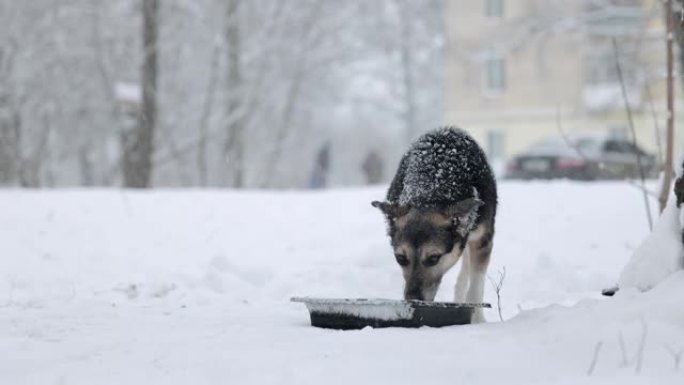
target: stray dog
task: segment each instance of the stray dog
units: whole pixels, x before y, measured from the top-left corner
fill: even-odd
[[[396,174],[390,185],[384,202],[374,201],[372,205],[380,209],[387,219],[388,233],[397,263],[401,266],[405,280],[404,295],[405,300],[433,301],[443,276],[464,255],[455,290],[455,302],[481,303],[483,299],[484,284],[493,244],[494,227],[497,204],[497,192],[495,179],[483,151],[469,135],[458,128],[446,127],[428,133],[420,137],[402,157]],[[484,322],[482,310],[478,308],[473,315],[473,322]]]

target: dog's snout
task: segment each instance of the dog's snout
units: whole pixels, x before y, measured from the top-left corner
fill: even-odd
[[[406,300],[419,300],[423,301],[425,299],[423,294],[420,290],[416,289],[414,289],[406,292],[405,297]]]

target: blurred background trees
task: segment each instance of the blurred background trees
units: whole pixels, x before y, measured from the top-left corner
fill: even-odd
[[[0,185],[34,187],[73,186],[191,186],[253,188],[294,188],[386,182],[410,139],[441,124],[460,125],[469,130],[482,145],[501,174],[505,160],[540,138],[557,133],[556,121],[559,111],[568,133],[587,131],[626,132],[623,103],[615,79],[615,58],[609,42],[617,38],[630,101],[634,109],[639,143],[653,153],[661,147],[664,127],[664,20],[661,2],[654,0],[583,0],[574,2],[539,0],[373,0],[119,0],[110,2],[91,0],[0,0]],[[673,16],[680,16],[681,1],[674,0]]]
[[[329,184],[364,183],[363,160],[374,147],[393,162],[415,127],[437,126],[441,118],[442,2],[393,0],[382,1],[258,0],[121,0],[110,2],[87,0],[34,0],[27,2],[0,0],[0,185],[42,187],[63,186],[213,186],[279,188],[308,187],[320,149],[330,144],[330,166],[339,168]]]

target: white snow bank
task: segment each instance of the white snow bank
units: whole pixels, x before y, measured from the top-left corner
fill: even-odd
[[[681,384],[684,366],[676,370],[672,351],[684,350],[684,273],[675,273],[651,291],[623,290],[615,298],[600,297],[600,289],[617,280],[621,268],[648,233],[640,190],[621,183],[576,183],[564,182],[500,183],[500,205],[490,275],[506,266],[502,295],[504,322],[443,328],[370,330],[343,332],[311,328],[305,307],[288,302],[291,296],[400,298],[403,282],[386,238],[384,219],[369,203],[384,196],[383,188],[283,193],[201,191],[0,191],[0,384],[329,384],[369,383],[568,384]],[[444,279],[437,299],[451,300],[456,270]],[[601,344],[591,377],[588,372],[597,343]],[[496,304],[496,297],[488,284],[484,300]],[[497,309],[484,310],[490,322],[498,319]],[[643,358],[638,376],[636,354]],[[641,348],[644,324],[648,332]]]
[[[682,269],[682,259],[684,255],[684,248],[682,244],[682,228],[680,222],[680,209],[676,207],[676,197],[670,193],[670,198],[666,207],[654,227],[652,232],[640,245],[622,271],[618,284],[620,289],[635,288],[644,291],[652,288],[676,271]]]
[[[131,83],[120,82],[116,83],[114,89],[117,100],[125,102],[134,103],[142,103],[142,90],[139,84]]]
[[[636,288],[643,291],[649,290],[657,285],[671,274],[684,268],[684,249],[683,240],[684,210],[676,205],[677,198],[671,186],[667,204],[657,221],[652,231],[633,254],[621,273],[618,285],[621,289],[628,288]],[[682,178],[682,168],[677,168],[675,178]],[[680,155],[676,164],[682,164],[684,158]]]
[[[384,188],[319,192],[269,193],[265,192],[175,191],[138,192],[122,191],[0,191],[0,304],[31,305],[78,299],[120,302],[159,300],[182,301],[186,303],[240,302],[288,301],[292,296],[401,298],[403,279],[390,250],[383,217],[369,203],[384,196]],[[611,183],[585,184],[564,182],[500,183],[500,204],[490,274],[506,267],[504,315],[508,319],[520,310],[556,303],[571,304],[587,296],[596,296],[604,286],[616,282],[621,268],[648,232],[639,190],[625,184]],[[456,269],[443,282],[437,300],[452,300]],[[497,300],[487,287],[485,299],[490,302]],[[499,318],[496,311],[488,310],[490,318]]]

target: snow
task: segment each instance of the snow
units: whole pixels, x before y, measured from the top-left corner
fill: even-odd
[[[393,320],[412,319],[414,312],[414,308],[406,301],[379,299],[359,300],[337,299],[296,298],[294,302],[302,302],[306,303],[307,309],[311,312],[331,313],[349,315],[364,318],[369,318],[388,321]]]
[[[623,266],[649,233],[640,190],[625,183],[532,182],[500,182],[500,205],[490,275],[506,266],[506,276],[501,293],[505,323],[498,322],[498,309],[484,309],[490,323],[432,329],[367,329],[346,332],[311,328],[305,307],[288,301],[292,296],[388,298],[400,299],[403,279],[391,253],[382,216],[369,202],[383,198],[385,187],[286,193],[173,190],[142,192],[99,190],[26,191],[0,190],[0,371],[0,384],[346,384],[350,383],[587,384],[682,384],[684,367],[675,368],[675,353],[684,349],[684,272],[676,272],[647,292],[626,288],[611,298],[599,296],[600,290],[616,282]],[[444,280],[436,300],[451,300],[456,268]],[[488,285],[484,299],[495,305],[497,296]]]
[[[644,291],[651,289],[670,275],[684,268],[684,247],[682,243],[684,239],[684,210],[677,205],[676,187],[672,188],[665,208],[662,214],[657,220],[653,230],[641,244],[629,259],[620,276],[618,287],[623,288],[634,288]],[[682,177],[683,170],[677,167],[674,186],[677,186]],[[684,159],[681,155],[675,164],[684,165]]]
[[[398,175],[404,174],[401,192],[395,192],[391,188],[387,198],[392,202],[397,201],[400,205],[427,206],[437,203],[450,203],[472,197],[474,184],[490,183],[492,175],[483,152],[472,138],[465,132],[457,128],[445,127],[422,136],[413,144],[401,163]]]
[[[115,84],[115,93],[117,100],[125,102],[133,103],[137,104],[142,102],[142,90],[139,84],[132,83],[128,83],[120,82]]]
[[[624,108],[624,100],[622,94],[621,85],[618,83],[605,83],[601,84],[585,85],[582,90],[582,97],[586,108],[592,111],[604,111],[609,109]],[[627,96],[629,103],[632,108],[636,108],[642,105],[642,98],[640,88],[627,85]]]
[[[663,213],[655,225],[653,231],[636,250],[622,272],[619,281],[619,288],[636,288],[640,290],[649,290],[674,272],[682,269],[682,259],[684,255],[684,249],[682,243],[682,228],[680,222],[680,210],[676,205],[676,197],[671,193],[668,203]]]

